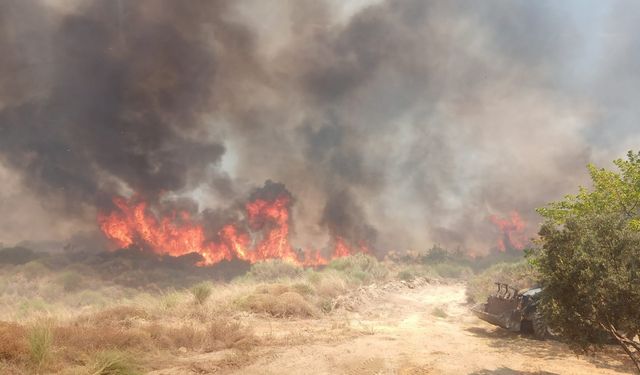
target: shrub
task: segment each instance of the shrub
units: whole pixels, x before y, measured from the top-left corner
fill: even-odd
[[[134,375],[141,374],[138,370],[132,356],[124,352],[113,350],[106,351],[102,351],[96,354],[95,357],[91,372],[92,375]]]
[[[467,286],[467,299],[471,302],[484,302],[488,296],[495,292],[496,289],[495,282],[506,283],[515,288],[520,289],[531,287],[537,284],[537,278],[533,267],[522,259],[519,263],[501,263],[493,266],[471,278]]]
[[[296,283],[292,285],[292,289],[296,292],[304,296],[311,295],[315,294],[315,290],[309,284],[305,283]]]
[[[63,288],[65,292],[72,292],[78,290],[82,284],[83,279],[81,275],[74,271],[67,271],[58,277],[58,282]]]
[[[561,201],[553,202],[538,210],[544,220],[539,232],[539,249],[531,254],[533,263],[541,276],[544,288],[541,294],[540,309],[550,327],[564,338],[577,351],[587,351],[600,348],[606,336],[616,341],[632,361],[640,374],[640,344],[635,338],[640,331],[640,288],[640,209],[640,152],[629,151],[626,159],[618,159],[613,162],[618,170],[609,170],[591,165],[587,166],[593,183],[591,188],[581,187],[575,195],[568,195]]]
[[[29,347],[29,355],[31,363],[37,368],[42,368],[49,359],[51,352],[51,347],[53,339],[53,334],[52,327],[50,322],[43,321],[38,323],[31,328],[27,335]]]
[[[405,281],[412,281],[414,278],[415,280],[415,275],[409,270],[403,270],[398,273],[398,279]]]
[[[468,267],[461,265],[453,263],[447,262],[439,263],[433,266],[434,271],[440,276],[444,278],[452,278],[456,279],[461,278],[466,278],[473,274],[472,270]]]
[[[448,317],[448,315],[445,310],[441,307],[436,307],[432,310],[431,314],[439,318],[443,318],[443,319]]]
[[[433,278],[439,276],[435,270],[434,266],[430,266],[425,264],[413,264],[411,265],[403,265],[400,270],[397,274],[397,278],[401,280],[408,281],[414,280],[416,278],[420,277],[429,278]]]
[[[27,279],[32,280],[36,279],[42,276],[47,273],[48,269],[47,267],[43,265],[40,261],[31,261],[27,263],[22,267],[22,272]]]
[[[364,283],[369,283],[378,280],[382,280],[386,278],[388,271],[376,258],[365,254],[359,254],[338,258],[333,260],[328,264],[327,268],[339,271],[344,274],[347,278]]]
[[[194,300],[197,304],[201,305],[205,303],[212,293],[212,287],[210,283],[206,282],[202,282],[195,285],[191,288],[191,292],[194,297]]]
[[[327,275],[323,277],[316,287],[316,291],[317,295],[327,298],[334,298],[346,292],[347,287],[344,281],[336,275]]]
[[[287,278],[294,278],[300,276],[304,272],[302,268],[292,263],[277,259],[273,260],[269,260],[253,264],[247,274],[247,277],[259,281],[269,281]]]
[[[0,249],[0,264],[10,264],[17,265],[24,264],[33,260],[39,257],[40,255],[32,250],[24,247],[16,246],[18,247],[13,247]]]
[[[450,259],[450,255],[447,250],[443,248],[438,245],[434,245],[431,249],[429,249],[423,259],[424,262],[431,264],[435,264],[444,262]]]

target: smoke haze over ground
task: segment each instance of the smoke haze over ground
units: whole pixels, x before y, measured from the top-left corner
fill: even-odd
[[[81,232],[96,231],[96,211],[110,205],[111,196],[138,194],[153,202],[161,199],[191,211],[200,211],[213,228],[221,225],[266,180],[280,182],[293,196],[293,246],[322,247],[333,234],[355,243],[365,241],[378,251],[428,247],[435,243],[481,253],[494,246],[498,232],[489,217],[507,217],[517,210],[528,224],[528,235],[534,235],[538,219],[533,209],[572,191],[576,185],[586,182],[585,164],[617,158],[638,144],[637,112],[639,55],[636,36],[638,6],[630,1],[427,1],[420,0],[356,1],[283,1],[276,4],[252,0],[230,1],[35,1],[7,0],[0,2],[0,232],[0,241],[8,244],[24,240],[66,240]]]

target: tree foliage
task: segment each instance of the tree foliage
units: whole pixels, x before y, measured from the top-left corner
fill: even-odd
[[[550,203],[547,207],[538,210],[545,220],[539,232],[541,247],[533,259],[544,285],[541,307],[551,327],[572,343],[576,349],[586,350],[593,349],[613,337],[625,350],[640,371],[640,347],[634,338],[640,330],[640,154],[629,152],[627,158],[613,161],[619,171],[612,171],[589,165],[589,170],[593,183],[592,189],[581,187],[577,195],[569,195],[562,201]]]

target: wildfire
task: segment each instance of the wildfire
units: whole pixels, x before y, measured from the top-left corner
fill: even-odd
[[[346,241],[339,237],[334,239],[334,249],[330,256],[325,258],[319,250],[307,249],[296,251],[290,243],[289,234],[291,199],[289,195],[283,194],[272,200],[258,199],[248,202],[245,206],[246,224],[228,223],[218,232],[215,239],[207,238],[204,228],[186,212],[181,211],[164,217],[159,217],[151,211],[147,203],[135,197],[128,200],[121,197],[113,198],[114,208],[110,213],[101,212],[98,216],[99,225],[106,237],[119,247],[139,246],[159,254],[178,256],[194,253],[200,254],[203,259],[199,265],[212,265],[225,260],[239,259],[252,263],[269,259],[281,259],[308,267],[323,265],[333,258],[346,256],[358,252],[368,252],[366,245],[359,245],[358,249],[349,247]]]
[[[525,223],[518,213],[519,212],[513,211],[509,217],[501,218],[495,215],[489,216],[491,221],[500,231],[502,235],[498,240],[498,248],[502,251],[506,251],[508,247],[511,247],[520,250],[524,249],[527,241],[525,230]]]

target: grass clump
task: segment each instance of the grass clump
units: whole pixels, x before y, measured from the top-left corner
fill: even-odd
[[[195,285],[191,288],[191,292],[194,298],[195,304],[203,305],[206,301],[212,294],[212,285],[208,282],[202,282]]]
[[[126,353],[115,350],[108,350],[97,353],[90,373],[92,375],[137,375],[142,373],[138,371],[137,366],[132,357]]]
[[[53,334],[52,325],[48,322],[39,322],[30,329],[27,336],[29,351],[29,358],[32,365],[38,369],[42,368],[50,358],[53,339]]]
[[[256,263],[252,265],[247,275],[247,278],[259,281],[270,281],[288,278],[295,278],[301,275],[304,270],[299,266],[283,260],[275,259]]]

